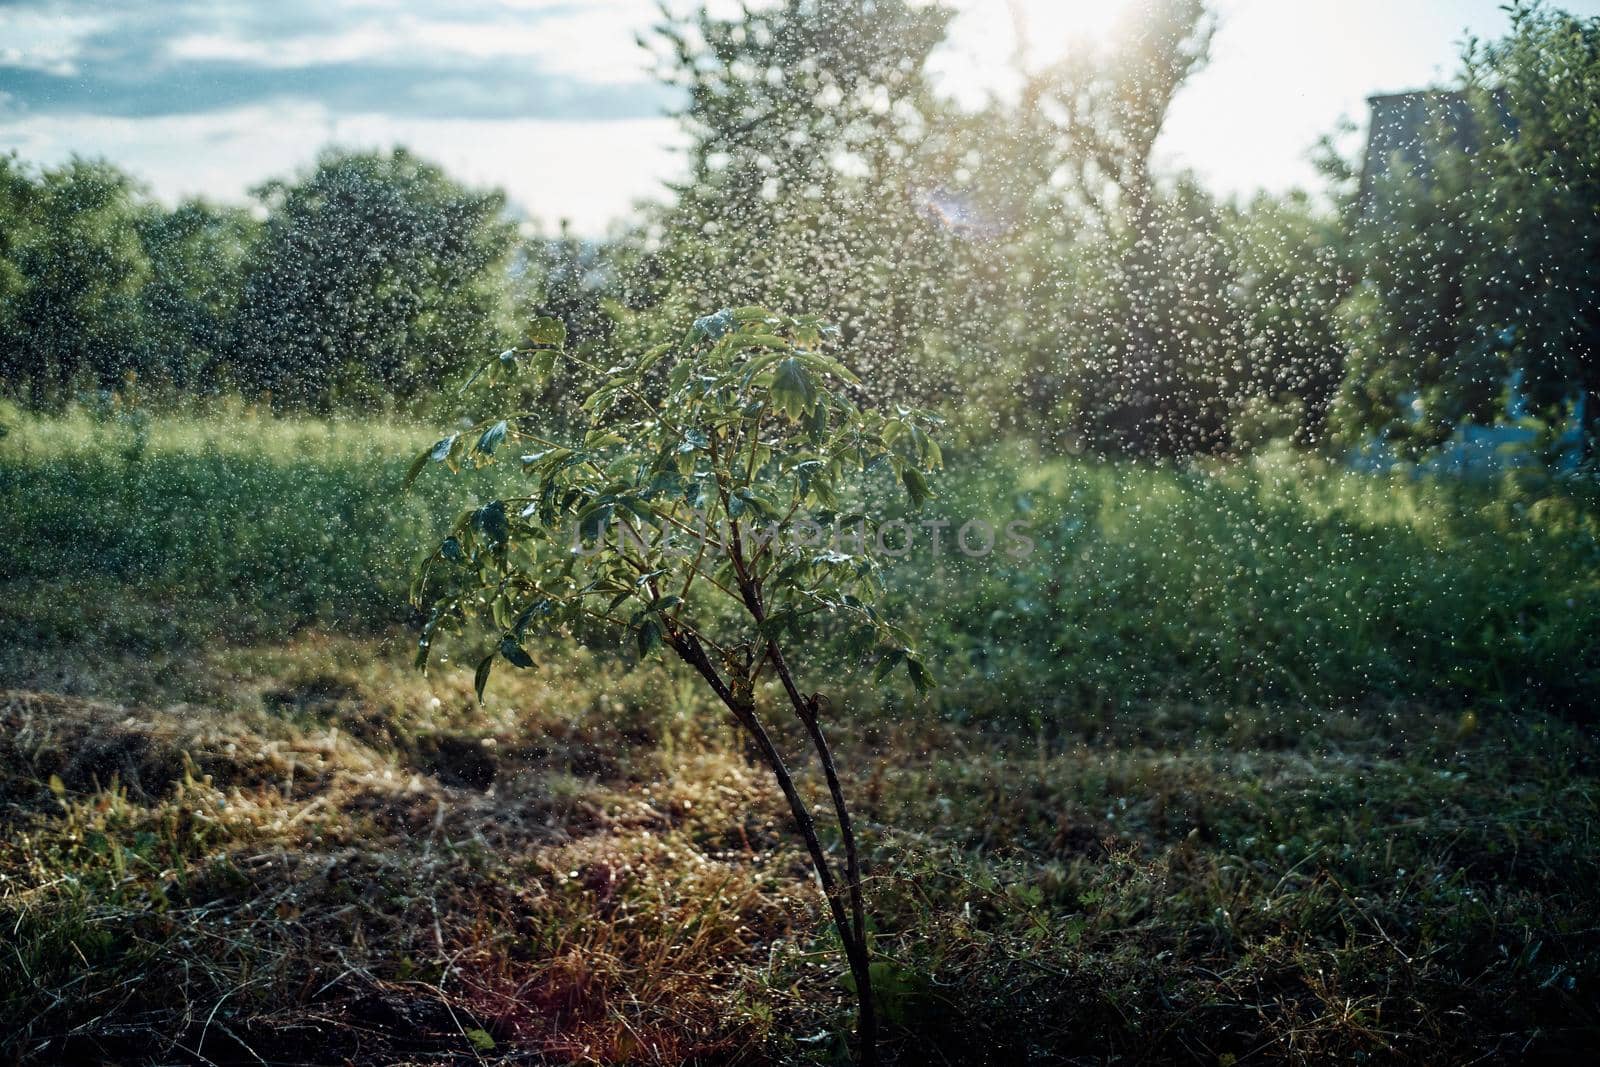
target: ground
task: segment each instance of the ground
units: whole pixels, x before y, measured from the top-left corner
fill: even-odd
[[[408,459],[434,437],[427,428],[373,419],[275,419],[258,412],[37,415],[0,409],[0,729],[0,1063],[842,1063],[852,1016],[840,955],[777,789],[690,673],[608,642],[530,644],[538,669],[496,671],[479,708],[470,677],[482,642],[438,648],[429,676],[412,668],[418,621],[404,607],[411,567],[454,513],[494,487],[425,479],[400,496]],[[865,843],[886,1060],[897,1063],[1582,1063],[1600,1040],[1600,763],[1591,696],[1600,682],[1600,504],[1588,489],[1522,471],[1491,483],[1349,472],[1295,455],[1184,467],[1122,465],[951,445],[937,513],[1031,521],[1039,551],[1012,567],[907,564],[889,572],[887,610],[913,630],[941,685],[926,700],[844,669],[827,643],[793,650],[801,687],[830,697],[827,724]],[[758,694],[813,798],[825,795],[801,733],[772,692]]]
[[[57,658],[10,670],[21,685],[0,695],[0,914],[10,935],[0,983],[10,1054],[35,1062],[833,1062],[851,1021],[837,953],[775,787],[682,673],[653,665],[629,672],[590,652],[551,653],[545,670],[495,681],[480,712],[466,672],[448,666],[426,679],[409,670],[405,631],[364,639],[310,631],[279,641],[176,657]],[[1198,1062],[1574,1060],[1600,1036],[1600,902],[1595,895],[1596,748],[1589,734],[1556,718],[1376,707],[1336,713],[1287,708],[1153,706],[1139,713],[1061,721],[1029,738],[926,717],[891,721],[839,708],[832,728],[867,838],[888,1056],[894,1062]]]

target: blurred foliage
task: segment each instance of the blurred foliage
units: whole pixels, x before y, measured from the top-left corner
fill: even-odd
[[[150,354],[143,371],[147,377],[187,393],[202,387],[231,356],[229,333],[242,292],[248,254],[262,228],[248,210],[212,206],[199,201],[186,201],[170,212],[146,209],[139,222],[139,238],[150,263],[150,277],[140,293],[146,346]]]
[[[63,394],[74,374],[87,373],[99,383],[113,385],[142,367],[141,294],[151,275],[151,264],[141,245],[138,224],[139,209],[132,179],[108,164],[78,160],[33,176],[13,157],[0,158],[0,340],[0,369],[7,386],[47,400]]]
[[[1574,416],[1579,394],[1586,396],[1581,448],[1591,464],[1600,452],[1600,18],[1581,19],[1548,8],[1522,5],[1513,10],[1514,32],[1500,43],[1469,53],[1467,78],[1481,112],[1497,105],[1492,90],[1504,93],[1516,134],[1494,142],[1485,156],[1494,217],[1503,226],[1503,238],[1475,268],[1495,278],[1492,307],[1510,331],[1507,356],[1534,413],[1556,425]]]
[[[231,373],[249,390],[269,390],[278,404],[327,405],[342,402],[371,407],[390,397],[409,401],[484,351],[499,348],[513,336],[504,267],[514,241],[514,229],[504,218],[504,194],[468,192],[433,166],[399,148],[390,154],[327,155],[299,183],[270,182],[256,192],[268,213],[261,240],[251,249],[234,329]]]
[[[482,353],[512,338],[512,288],[505,267],[517,239],[501,194],[468,192],[433,166],[398,149],[390,154],[327,154],[298,180],[270,182],[257,191],[259,212],[187,201],[169,211],[148,199],[132,179],[107,163],[78,160],[34,172],[12,157],[0,158],[0,365],[8,392],[53,407],[93,389],[184,393],[230,389],[271,398],[276,407],[381,407],[409,402]]]
[[[1151,156],[1174,101],[1207,61],[1215,20],[1201,0],[1155,0],[1131,7],[1122,30],[1045,67],[1032,63],[1022,22],[1014,94],[960,106],[938,93],[930,65],[952,18],[939,4],[791,0],[735,14],[666,14],[642,42],[681,101],[689,170],[670,198],[606,240],[518,234],[500,193],[470,191],[407,152],[326,154],[306,174],[262,186],[251,211],[190,202],[166,210],[110,164],[78,160],[42,171],[0,158],[0,367],[8,393],[50,407],[97,388],[145,394],[235,391],[281,408],[415,409],[478,357],[519,342],[516,321],[540,314],[561,319],[574,350],[595,354],[667,341],[656,325],[714,306],[805,307],[840,325],[862,375],[861,396],[944,408],[962,435],[1018,434],[1051,451],[1164,458],[1258,450],[1281,438],[1307,448],[1364,446],[1377,439],[1408,459],[1450,442],[1464,423],[1522,422],[1550,441],[1583,416],[1591,459],[1600,405],[1577,403],[1596,389],[1596,231],[1600,25],[1534,2],[1513,4],[1511,35],[1465,49],[1458,94],[1440,96],[1416,166],[1369,177],[1383,188],[1356,195],[1356,169],[1324,143],[1325,196],[1302,192],[1221,202],[1189,175],[1158,173]]]
[[[1600,226],[1600,118],[1600,19],[1575,17],[1537,3],[1516,3],[1510,8],[1514,31],[1500,43],[1468,45],[1462,82],[1466,118],[1451,97],[1436,102],[1419,164],[1399,168],[1374,190],[1353,233],[1362,280],[1339,310],[1348,344],[1349,365],[1338,414],[1348,440],[1372,433],[1413,451],[1443,444],[1466,422],[1486,424],[1524,417],[1548,437],[1561,434],[1583,416],[1578,439],[1585,460],[1594,462],[1600,427]]]
[[[679,117],[691,137],[688,178],[674,187],[677,203],[658,212],[637,237],[650,251],[657,292],[691,308],[749,305],[810,309],[840,326],[874,393],[950,398],[941,375],[923,375],[925,333],[960,317],[948,304],[948,280],[960,275],[963,262],[957,243],[919,214],[918,191],[931,180],[921,165],[923,146],[943,113],[927,79],[926,61],[945,33],[952,12],[938,5],[915,5],[899,0],[866,5],[850,0],[787,0],[777,6],[721,19],[704,10],[685,17],[664,17],[650,43],[661,59],[661,78],[687,98]]]

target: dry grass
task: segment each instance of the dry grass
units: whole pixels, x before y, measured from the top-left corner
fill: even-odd
[[[407,670],[399,644],[305,633],[284,644],[222,649],[150,682],[155,699],[134,706],[16,689],[0,695],[0,1004],[6,1052],[29,1062],[569,1062],[574,1063],[833,1062],[849,1011],[829,930],[770,783],[681,679],[655,667],[628,675],[583,651],[546,652],[539,673],[504,676],[480,712],[460,671],[425,680]],[[890,1056],[901,1062],[1452,1062],[1577,1059],[1600,1035],[1600,873],[1595,858],[1597,744],[1586,732],[1545,717],[1487,719],[1408,708],[1350,712],[1168,707],[1135,716],[1066,718],[1030,739],[910,716],[887,722],[848,713],[835,732],[866,833]]]
[[[814,921],[796,856],[765,846],[781,839],[770,789],[743,763],[707,753],[690,758],[693,774],[622,792],[551,765],[548,747],[535,759],[495,756],[490,787],[450,785],[335,728],[306,732],[265,714],[227,717],[190,708],[141,709],[15,691],[4,694],[0,784],[12,833],[0,860],[0,906],[15,936],[3,971],[7,1017],[17,1019],[16,1051],[49,1058],[92,1053],[248,1059],[258,1045],[321,1058],[306,1025],[355,1056],[455,1054],[509,1045],[573,1062],[671,1062],[758,1045],[769,1003],[756,1008],[748,987],[797,922]],[[747,843],[721,848],[720,834]]]

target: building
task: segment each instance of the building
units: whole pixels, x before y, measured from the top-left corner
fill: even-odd
[[[1426,185],[1440,147],[1473,153],[1482,145],[1478,115],[1466,93],[1447,90],[1425,90],[1369,96],[1369,126],[1359,194],[1360,217],[1367,221],[1386,215],[1385,200],[1394,194],[1395,183],[1391,179],[1406,172]],[[1509,126],[1512,120],[1503,92],[1495,95],[1502,123]]]

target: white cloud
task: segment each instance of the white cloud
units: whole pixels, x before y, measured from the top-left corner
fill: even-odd
[[[0,6],[0,41],[7,42],[0,49],[0,65],[66,76],[77,73],[85,39],[113,23],[113,17],[108,15],[77,15]]]
[[[639,199],[663,199],[664,181],[681,170],[681,136],[669,119],[570,120],[475,120],[409,119],[377,114],[335,116],[322,106],[299,103],[285,106],[260,106],[194,115],[136,119],[81,116],[26,117],[0,127],[0,151],[14,147],[27,160],[50,165],[85,150],[111,158],[148,183],[155,194],[169,203],[193,194],[236,201],[260,181],[289,174],[310,164],[320,146],[331,143],[357,148],[408,147],[468,184],[502,187],[516,206],[551,228],[566,217],[578,234],[600,236]]]
[[[649,0],[592,1],[581,5],[523,4],[519,10],[491,13],[476,9],[457,14],[445,9],[425,14],[414,10],[374,12],[331,30],[325,28],[266,39],[250,36],[246,26],[188,33],[171,40],[165,51],[170,58],[189,61],[230,61],[277,69],[378,59],[428,65],[444,59],[484,60],[522,57],[538,61],[541,70],[570,74],[587,82],[635,82],[648,78],[644,54],[634,44],[634,33],[651,22],[656,12]]]
[[[237,200],[252,183],[305,166],[323,143],[407,144],[473,182],[503,186],[517,203],[551,223],[566,215],[580,232],[598,234],[638,198],[658,195],[682,165],[670,148],[681,139],[670,120],[645,117],[665,98],[651,97],[634,37],[659,19],[653,0],[465,0],[428,3],[253,1],[191,8],[0,4],[0,78],[8,66],[17,78],[0,84],[0,150],[15,148],[27,159],[54,163],[75,152],[107,156],[145,179],[166,199],[195,192]],[[1507,23],[1495,0],[1218,0],[1224,20],[1213,63],[1180,95],[1159,150],[1167,165],[1194,167],[1221,193],[1316,183],[1305,153],[1342,115],[1363,118],[1367,93],[1411,87],[1450,72],[1463,26],[1492,37]],[[1003,87],[1013,46],[1007,0],[954,0],[962,13],[938,62],[949,88]],[[1041,61],[1075,29],[1093,30],[1105,20],[1083,0],[1025,0],[1041,28],[1033,52]],[[252,72],[342,65],[348,68],[317,79]],[[149,66],[141,72],[113,57],[121,44]],[[1600,0],[1564,0],[1578,14],[1600,14]],[[737,10],[736,0],[715,0],[720,14]],[[81,74],[51,82],[49,74],[70,69]],[[106,117],[107,108],[150,117]],[[226,87],[228,105],[212,104]],[[671,0],[676,11],[694,0]]]

